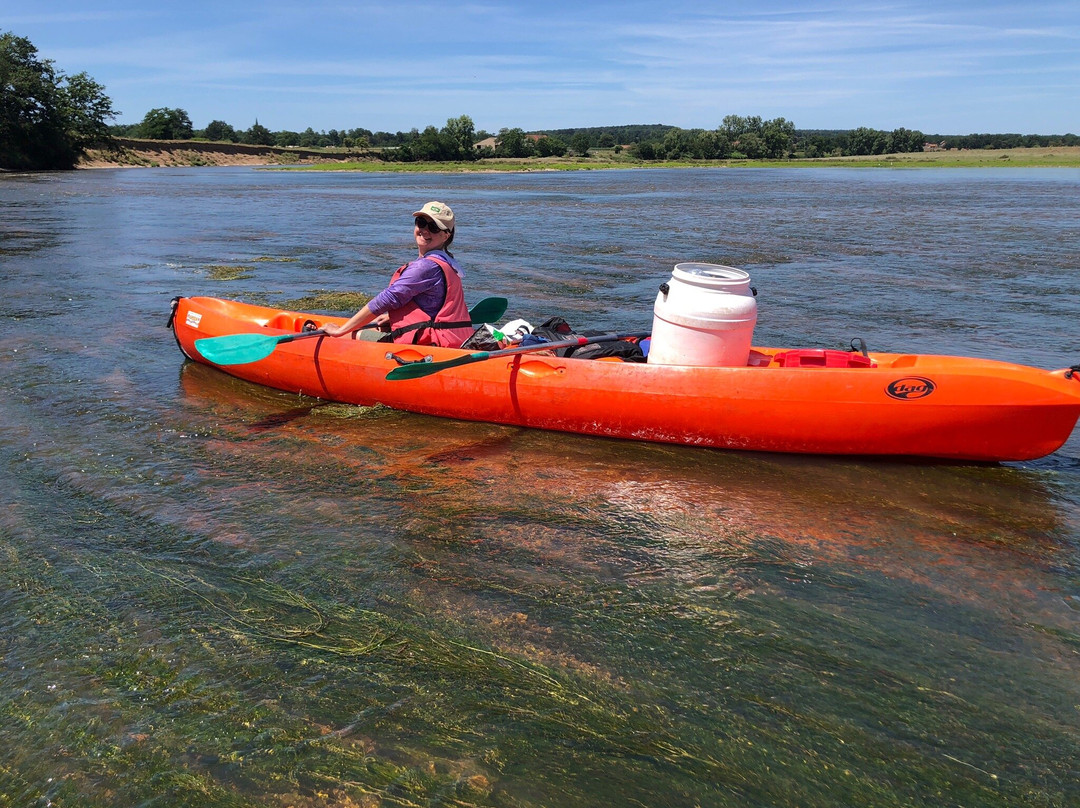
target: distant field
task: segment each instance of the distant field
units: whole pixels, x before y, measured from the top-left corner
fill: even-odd
[[[1080,146],[1002,149],[956,150],[867,157],[847,157],[792,161],[800,164],[819,165],[900,166],[909,165],[915,167],[927,166],[948,167],[1035,166],[1080,167]]]
[[[1080,167],[1080,147],[1047,147],[985,150],[957,150],[877,156],[840,157],[770,161],[748,160],[698,161],[661,161],[644,163],[624,154],[595,151],[589,157],[500,159],[463,163],[388,163],[373,161],[332,163],[324,162],[301,166],[291,170],[322,170],[420,172],[597,170],[606,168],[716,166],[721,167],[794,167],[837,166],[860,167]]]

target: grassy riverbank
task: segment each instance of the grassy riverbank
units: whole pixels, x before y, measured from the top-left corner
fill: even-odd
[[[984,150],[958,150],[891,155],[777,160],[757,160],[739,159],[708,161],[692,160],[642,162],[626,155],[599,151],[587,157],[495,159],[464,163],[388,163],[377,161],[322,162],[289,168],[293,170],[325,171],[330,170],[424,172],[508,171],[566,171],[620,168],[725,167],[807,167],[830,166],[861,167],[1054,167],[1080,167],[1080,147],[1051,147]]]
[[[436,162],[397,163],[361,157],[332,150],[288,150],[270,147],[244,147],[234,144],[217,144],[185,142],[145,142],[127,141],[121,151],[91,151],[79,166],[84,168],[237,165],[272,166],[290,170],[321,171],[352,171],[421,173],[572,171],[623,168],[720,167],[817,167],[821,166],[913,168],[932,167],[1080,167],[1080,146],[941,151],[875,156],[804,158],[771,161],[739,159],[710,161],[692,160],[642,162],[625,153],[612,150],[594,150],[589,157],[501,158],[458,163]]]
[[[988,167],[1001,166],[1024,167],[1080,167],[1080,147],[1050,147],[940,151],[890,155],[849,157],[836,157],[775,162],[768,165],[813,165],[880,167]]]

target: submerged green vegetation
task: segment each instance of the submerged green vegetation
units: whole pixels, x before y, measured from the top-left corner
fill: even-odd
[[[952,604],[949,622],[914,625],[905,615],[933,593],[818,560],[812,565],[797,545],[717,520],[707,536],[692,525],[575,493],[534,498],[474,481],[473,492],[450,484],[456,454],[433,455],[411,470],[376,449],[310,451],[305,436],[209,426],[235,408],[226,398],[211,419],[183,427],[207,437],[178,447],[207,477],[207,494],[234,498],[233,517],[146,518],[83,482],[109,472],[106,464],[84,463],[86,478],[45,479],[35,464],[0,476],[25,506],[5,517],[0,570],[4,615],[0,806],[160,805],[253,808],[340,806],[515,806],[616,804],[822,806],[865,804],[1065,807],[1079,795],[1066,770],[1080,748],[1061,711],[1067,712],[1063,664],[1029,665],[1014,671],[1030,688],[1023,706],[999,699],[1000,680],[1018,660],[1008,653],[987,667],[985,636],[1005,629],[1004,645],[1021,640],[977,609]],[[310,533],[312,507],[348,507],[350,487],[394,507],[372,513],[345,543]],[[1066,653],[1076,638],[1066,632],[1032,645],[1035,656]],[[935,670],[915,648],[949,648],[947,670]],[[337,412],[318,410],[322,441],[342,428]],[[249,443],[251,452],[222,457],[215,445]],[[63,542],[41,541],[36,524],[63,531]],[[294,499],[298,478],[322,500]],[[478,444],[451,449],[474,459],[484,448]],[[498,448],[506,432],[492,427],[487,443]],[[393,527],[387,518],[399,509],[409,517]],[[33,486],[49,486],[50,497],[33,497]],[[571,470],[541,480],[568,483]],[[300,460],[283,469],[278,456]]]
[[[314,292],[302,298],[275,302],[275,305],[284,309],[297,311],[344,312],[352,313],[357,311],[371,300],[371,296],[363,293],[325,290]]]

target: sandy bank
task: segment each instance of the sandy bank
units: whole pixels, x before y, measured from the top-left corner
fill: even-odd
[[[145,140],[129,138],[117,138],[113,149],[90,149],[77,168],[200,166],[247,166],[304,164],[366,159],[370,156],[364,152],[353,150],[334,151],[187,140],[175,141]]]

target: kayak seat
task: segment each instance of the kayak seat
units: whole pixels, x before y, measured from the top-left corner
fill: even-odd
[[[295,332],[301,332],[306,318],[283,312],[281,312],[268,320],[264,325],[268,328],[279,329],[284,331]]]

